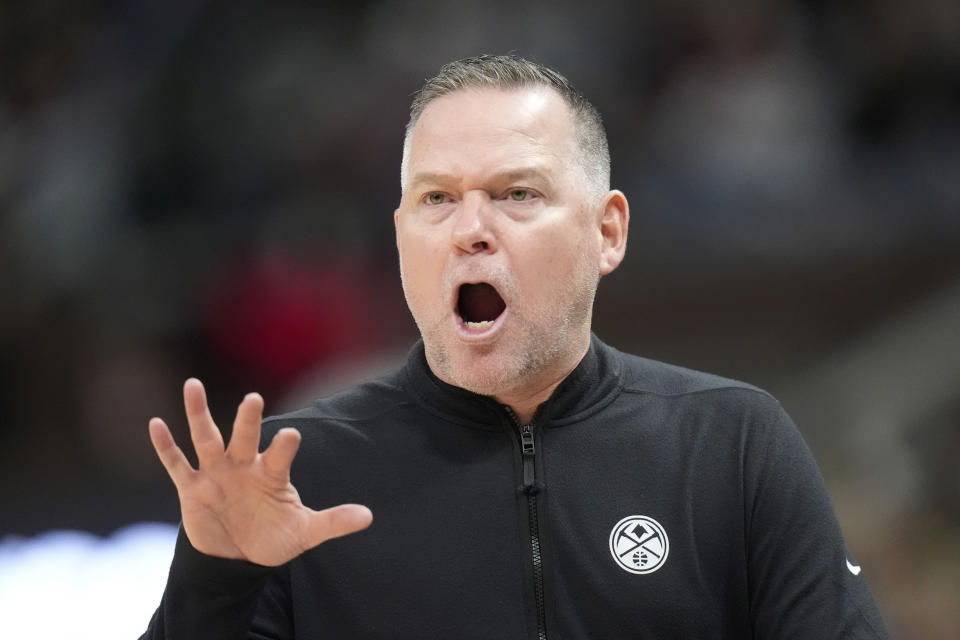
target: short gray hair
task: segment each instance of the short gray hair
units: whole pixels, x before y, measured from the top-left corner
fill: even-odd
[[[571,109],[586,187],[591,194],[600,196],[610,189],[610,158],[606,134],[599,111],[565,77],[550,68],[515,55],[480,55],[447,63],[416,92],[410,107],[410,117],[406,126],[401,174],[401,189],[406,175],[411,132],[425,109],[433,100],[462,89],[474,88],[515,89],[538,86],[549,87],[556,91]]]

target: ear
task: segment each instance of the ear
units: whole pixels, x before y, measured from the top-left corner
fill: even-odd
[[[399,206],[395,211],[393,216],[395,227],[395,234],[396,244],[399,251],[399,219],[400,211]]]
[[[620,190],[611,190],[603,199],[601,203],[600,233],[602,242],[599,266],[600,275],[607,275],[616,269],[622,261],[625,254],[627,240],[629,220],[629,206],[625,196]]]

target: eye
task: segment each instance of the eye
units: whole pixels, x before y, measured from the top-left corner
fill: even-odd
[[[514,189],[509,192],[509,196],[510,200],[514,201],[519,202],[527,200],[531,197],[531,193],[526,189]]]
[[[447,197],[444,193],[438,192],[431,192],[425,196],[424,200],[427,204],[434,205],[438,205],[447,202]]]

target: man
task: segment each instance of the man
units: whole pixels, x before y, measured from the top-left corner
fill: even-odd
[[[401,170],[402,198],[394,217],[404,293],[423,337],[401,370],[263,424],[269,446],[259,454],[262,399],[253,393],[241,402],[227,447],[210,417],[201,383],[189,379],[184,389],[186,411],[200,466],[193,470],[159,418],[150,422],[151,441],[180,494],[183,523],[166,591],[145,638],[886,638],[886,634],[859,569],[848,554],[815,464],[799,435],[774,399],[754,387],[622,354],[591,336],[591,312],[598,279],[616,268],[624,256],[629,214],[625,195],[609,188],[609,156],[596,110],[556,72],[517,57],[480,57],[449,64],[420,91],[412,106]]]

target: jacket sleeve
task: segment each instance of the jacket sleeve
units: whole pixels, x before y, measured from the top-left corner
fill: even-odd
[[[270,568],[244,561],[218,558],[206,555],[193,548],[181,527],[178,537],[166,587],[161,602],[140,640],[234,640],[246,638],[250,640],[286,640],[290,638],[287,591],[283,587],[284,568]]]
[[[821,475],[809,449],[791,420],[772,398],[758,413],[744,463],[744,489],[747,529],[750,609],[755,638],[784,640],[791,639],[877,639],[889,637],[865,580],[869,568],[862,571],[846,547]]]

